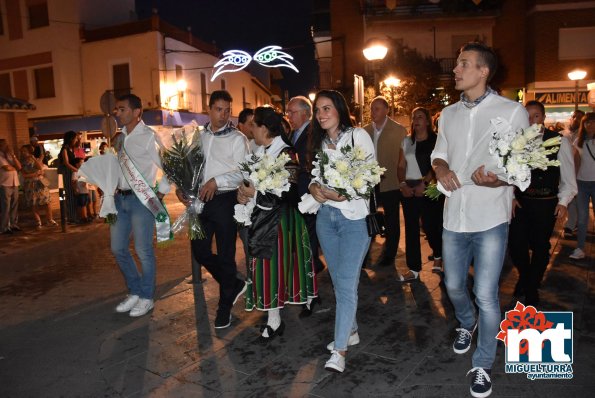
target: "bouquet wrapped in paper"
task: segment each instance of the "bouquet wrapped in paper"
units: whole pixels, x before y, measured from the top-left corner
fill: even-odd
[[[489,154],[496,158],[496,166],[490,170],[502,181],[516,186],[523,191],[531,184],[531,170],[538,169],[546,170],[549,166],[560,166],[559,160],[549,160],[548,155],[558,152],[561,142],[561,137],[556,137],[543,141],[541,131],[542,126],[535,124],[527,128],[521,128],[515,131],[507,121],[501,118],[495,118],[490,121],[492,132],[485,136],[490,139],[488,146]],[[471,180],[472,173],[486,161],[481,156],[482,150],[474,150],[482,144],[483,140],[480,140],[471,152],[477,156],[471,155],[466,161],[461,169],[455,172],[459,181],[463,185],[470,185],[475,183]],[[425,192],[427,197],[436,198],[442,193],[449,197],[452,193],[446,190],[439,183],[429,185]]]
[[[262,195],[271,194],[281,197],[282,193],[289,191],[290,187],[289,178],[290,174],[285,167],[287,163],[291,160],[288,154],[283,152],[278,157],[271,157],[265,153],[261,155],[251,154],[246,157],[246,162],[240,163],[240,168],[245,178],[245,184],[252,183],[256,191]],[[251,225],[251,215],[253,210],[256,205],[256,199],[255,197],[247,203],[234,205],[234,219],[240,224],[246,226]]]
[[[79,170],[79,176],[87,182],[97,186],[103,193],[99,216],[105,219],[108,224],[114,224],[117,218],[117,212],[115,204],[114,196],[118,183],[119,176],[121,172],[119,163],[114,153],[110,151],[102,155],[93,157],[82,164]]]
[[[367,154],[362,147],[355,145],[354,147],[346,146],[338,150],[323,150],[316,155],[316,159],[313,163],[314,167],[312,174],[314,176],[313,181],[318,183],[335,191],[349,200],[356,198],[369,199],[374,187],[379,183],[382,175],[386,169],[379,166],[373,155]],[[298,206],[302,213],[316,213],[320,204],[309,194],[304,194]]]
[[[199,127],[193,120],[193,124],[172,131],[159,139],[161,147],[160,153],[163,171],[169,181],[174,183],[191,202],[184,213],[172,224],[172,231],[175,233],[181,230],[186,223],[188,223],[188,237],[192,240],[204,238],[205,234],[199,216],[205,204],[198,197],[199,185],[204,159],[200,144],[200,136]]]

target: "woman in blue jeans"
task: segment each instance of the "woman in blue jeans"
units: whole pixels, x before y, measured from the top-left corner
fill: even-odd
[[[345,358],[348,346],[358,344],[359,338],[357,331],[356,315],[358,296],[357,290],[362,263],[370,243],[365,218],[369,212],[366,200],[359,198],[348,200],[334,191],[317,183],[312,183],[309,188],[314,198],[322,204],[317,214],[316,229],[334,287],[336,302],[336,310],[334,340],[326,347],[333,353],[325,365],[326,370],[343,373],[345,366]],[[366,131],[360,128],[354,128],[351,122],[347,104],[342,94],[333,90],[321,90],[314,99],[313,138],[311,144],[314,151],[322,150],[326,151],[339,150],[346,146],[359,146],[368,154],[374,155],[374,145]]]
[[[595,144],[594,140],[595,136],[595,112],[589,112],[581,119],[576,146],[575,161],[575,166],[577,170],[577,181],[578,191],[577,198],[578,220],[577,247],[569,257],[573,259],[582,259],[585,257],[584,248],[585,244],[589,218],[589,202],[592,201],[595,208]]]

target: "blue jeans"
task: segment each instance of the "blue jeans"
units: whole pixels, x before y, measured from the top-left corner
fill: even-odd
[[[153,238],[155,227],[155,219],[153,215],[139,200],[134,194],[124,195],[116,194],[115,203],[117,211],[117,221],[110,227],[111,243],[111,250],[125,279],[130,294],[139,296],[145,299],[153,299],[156,280],[156,258],[154,253]],[[142,272],[139,271],[130,251],[129,244],[133,235],[136,253],[141,263]]]
[[[472,366],[491,369],[495,358],[497,347],[496,335],[498,334],[501,320],[498,292],[499,279],[505,255],[509,228],[506,222],[485,231],[470,233],[457,233],[443,229],[443,256],[445,276],[445,283],[449,297],[455,309],[455,315],[463,328],[470,329],[478,322],[478,331],[477,346],[472,359]],[[474,282],[473,291],[475,295],[475,301],[479,309],[479,318],[477,318],[473,303],[470,298],[467,282],[469,269],[472,258],[474,265]]]
[[[578,192],[576,199],[577,199],[578,220],[577,247],[583,250],[585,245],[589,219],[589,200],[593,203],[595,209],[595,181],[587,181],[577,180]]]
[[[362,263],[368,249],[370,242],[366,226],[365,219],[353,220],[345,218],[339,209],[326,205],[322,205],[317,213],[316,226],[319,241],[323,251],[334,287],[336,303],[335,329],[334,333],[335,341],[334,346],[337,351],[347,351],[347,342],[351,333],[357,331],[356,315],[358,299],[358,286]]]

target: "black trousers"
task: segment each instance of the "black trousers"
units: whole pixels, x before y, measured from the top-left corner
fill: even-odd
[[[191,241],[192,252],[197,262],[204,266],[219,284],[220,291],[219,308],[231,308],[233,304],[233,293],[238,281],[237,276],[237,268],[235,260],[237,229],[237,225],[233,219],[234,207],[237,202],[237,192],[236,190],[214,196],[212,200],[206,203],[200,216],[200,220],[205,231],[205,238]],[[216,235],[217,254],[212,253],[212,239]]]
[[[420,232],[420,217],[426,234],[429,244],[433,251],[433,257],[442,257],[442,243],[443,213],[444,199],[433,200],[425,196],[421,197],[402,197],[402,202],[405,225],[406,253],[406,262],[408,267],[414,271],[421,271],[422,261],[421,255]]]
[[[557,198],[547,199],[536,199],[518,198],[521,208],[517,207],[510,226],[508,243],[510,256],[519,273],[519,283],[524,288],[526,299],[537,299],[537,292],[550,259],[550,240],[556,221],[554,213],[558,200]]]
[[[400,221],[399,206],[401,198],[401,194],[399,190],[393,190],[391,191],[381,192],[377,194],[377,201],[378,205],[383,207],[385,220],[386,232],[386,238],[383,256],[384,259],[394,259],[396,256],[400,238]]]

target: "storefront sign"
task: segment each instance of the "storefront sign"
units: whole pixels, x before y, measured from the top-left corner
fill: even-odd
[[[551,92],[543,93],[535,92],[535,99],[545,105],[559,105],[566,104],[571,105],[575,104],[575,92]],[[578,94],[578,104],[587,104],[587,92],[579,91]]]

